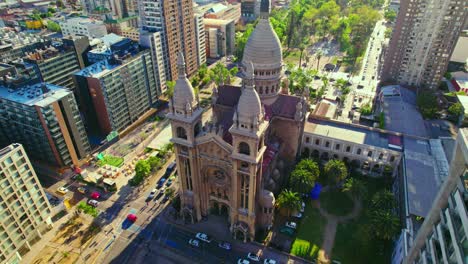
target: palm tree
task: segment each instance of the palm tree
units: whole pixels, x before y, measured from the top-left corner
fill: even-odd
[[[280,210],[284,210],[287,212],[287,216],[289,217],[291,213],[291,211],[296,210],[300,210],[301,206],[301,199],[298,193],[290,190],[284,189],[279,195],[277,200],[276,201],[276,205]]]
[[[324,53],[320,50],[319,50],[316,55],[317,61],[317,71],[319,71],[319,63],[321,58],[323,54]]]
[[[343,191],[345,192],[349,192],[354,198],[361,198],[366,196],[367,192],[366,184],[362,181],[358,179],[354,178],[349,178],[345,183],[343,187]]]
[[[398,233],[400,229],[400,222],[398,218],[393,214],[389,211],[381,210],[372,211],[370,215],[371,228],[372,228],[374,234],[379,238],[385,240],[392,240]]]
[[[346,178],[348,173],[346,166],[343,161],[335,159],[331,159],[333,160],[328,161],[325,166],[324,168],[324,172],[330,182],[337,184]]]
[[[295,191],[301,193],[308,193],[312,189],[315,184],[315,181],[317,177],[318,179],[317,175],[314,175],[308,171],[303,169],[296,169],[291,173],[290,182],[290,187]]]
[[[396,201],[394,195],[391,191],[387,190],[383,190],[374,194],[371,200],[371,208],[374,210],[381,210],[392,211],[395,207],[396,209]]]

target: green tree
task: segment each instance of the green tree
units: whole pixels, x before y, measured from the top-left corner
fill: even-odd
[[[47,27],[50,31],[57,32],[61,32],[61,29],[58,23],[54,22],[55,21],[48,20],[47,23]]]
[[[392,28],[387,28],[384,33],[384,37],[386,38],[390,38],[393,32]]]
[[[301,193],[308,193],[312,189],[314,185],[318,175],[314,175],[308,171],[303,169],[296,169],[291,173],[290,180],[290,186],[293,191]]]
[[[397,236],[400,231],[400,222],[397,216],[396,216],[390,211],[381,210],[377,210],[370,213],[370,227],[376,237],[385,240],[389,241],[393,239]]]
[[[166,196],[171,200],[172,200],[175,194],[175,192],[174,188],[166,188],[164,192],[165,196]]]
[[[367,192],[366,184],[363,181],[356,178],[348,178],[345,182],[343,186],[343,191],[348,192],[354,197],[357,198],[361,198],[366,196]]]
[[[325,166],[324,168],[324,172],[327,177],[328,180],[332,183],[337,184],[346,178],[348,173],[346,166],[343,161],[335,159],[331,159],[333,160],[328,161]]]
[[[386,20],[390,22],[394,22],[396,20],[397,14],[394,10],[390,9],[389,9],[385,11],[384,16]]]
[[[371,211],[381,210],[388,211],[393,211],[396,207],[396,201],[394,195],[391,191],[387,190],[383,190],[383,191],[378,192],[373,195],[371,201]]]
[[[168,97],[172,97],[174,92],[175,83],[177,82],[173,81],[166,81],[167,91],[166,89],[166,94]]]
[[[158,170],[161,165],[161,161],[160,158],[159,158],[155,156],[152,156],[148,158],[148,162],[150,166],[152,171]]]
[[[451,105],[448,109],[448,113],[453,116],[453,117],[457,119],[463,114],[464,114],[464,110],[462,104],[458,102],[456,103]]]
[[[301,199],[298,193],[287,189],[282,191],[279,195],[277,200],[276,201],[276,206],[281,210],[286,212],[287,216],[290,216],[291,212],[295,210],[300,210],[301,208]]]
[[[231,77],[232,77],[236,76],[239,70],[238,67],[234,66],[236,67],[234,67],[229,70]]]
[[[236,57],[238,61],[242,61],[244,49],[248,39],[253,31],[255,22],[254,24],[248,24],[244,32],[237,32],[235,38],[235,44],[236,48],[235,57]]]
[[[417,99],[417,104],[421,113],[422,114],[424,118],[432,119],[436,117],[438,109],[437,97],[430,91],[423,91],[418,94]]]
[[[136,163],[135,168],[135,176],[139,178],[143,178],[149,175],[151,170],[151,168],[150,163],[146,160],[140,160]]]

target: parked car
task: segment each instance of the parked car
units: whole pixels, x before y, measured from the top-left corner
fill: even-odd
[[[162,177],[159,181],[156,188],[159,189],[163,187],[165,182],[166,182],[166,178]]]
[[[238,264],[250,264],[250,261],[246,260],[247,259],[242,259],[242,258],[238,260]]]
[[[169,164],[166,170],[166,173],[169,172],[175,171],[174,170],[176,167],[176,162],[174,161],[175,162],[171,162],[170,165]]]
[[[289,221],[288,223],[287,221],[285,225],[287,225],[285,226],[293,229],[295,229],[297,228],[297,224],[295,222]]]
[[[232,247],[230,243],[226,242],[220,242],[218,245],[219,247],[227,250],[231,250]]]
[[[160,199],[163,195],[164,194],[163,191],[161,191],[157,193],[154,199],[155,200],[156,200]]]
[[[264,264],[275,264],[278,262],[276,260],[270,259],[265,259],[264,262]]]
[[[293,236],[294,234],[294,229],[292,229],[288,227],[284,227],[280,229],[280,233],[281,233],[285,234],[289,236]]]
[[[165,195],[161,202],[163,204],[164,204],[169,200],[169,196]]]
[[[209,243],[211,242],[211,240],[207,234],[201,233],[197,233],[196,236],[196,238],[202,241]]]
[[[77,188],[78,192],[79,192],[83,194],[85,194],[89,191],[84,187],[79,187]]]
[[[138,217],[134,214],[128,214],[127,216],[127,220],[133,223],[136,222],[137,218]]]
[[[168,187],[172,184],[173,180],[172,179],[168,179],[166,182],[166,186]]]
[[[70,191],[65,187],[63,185],[61,188],[60,186],[57,190],[57,192],[63,195],[64,195]]]
[[[99,202],[95,200],[91,199],[89,200],[88,200],[87,204],[93,206],[93,207],[97,207],[99,204]]]
[[[157,189],[153,189],[148,196],[148,199],[153,199],[155,196],[157,192]]]
[[[199,244],[199,240],[194,239],[190,239],[188,243],[192,246],[197,247],[199,247],[200,243]]]
[[[256,254],[251,252],[249,252],[247,256],[247,258],[253,261],[258,262],[260,261],[260,257]]]
[[[303,217],[302,213],[298,212],[297,212],[293,214],[292,215],[292,216],[297,218],[300,219]]]

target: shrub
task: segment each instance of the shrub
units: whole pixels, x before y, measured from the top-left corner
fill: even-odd
[[[94,217],[96,217],[99,213],[98,209],[90,205],[86,204],[87,203],[83,201],[78,204],[77,208],[85,213]]]
[[[368,102],[367,104],[363,105],[360,110],[361,114],[364,115],[368,115],[372,114],[372,108]]]

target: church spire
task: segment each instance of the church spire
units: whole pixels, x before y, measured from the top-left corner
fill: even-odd
[[[177,66],[179,78],[184,78],[186,77],[185,66],[185,62],[184,57],[182,52],[179,52],[178,55],[177,62]]]

